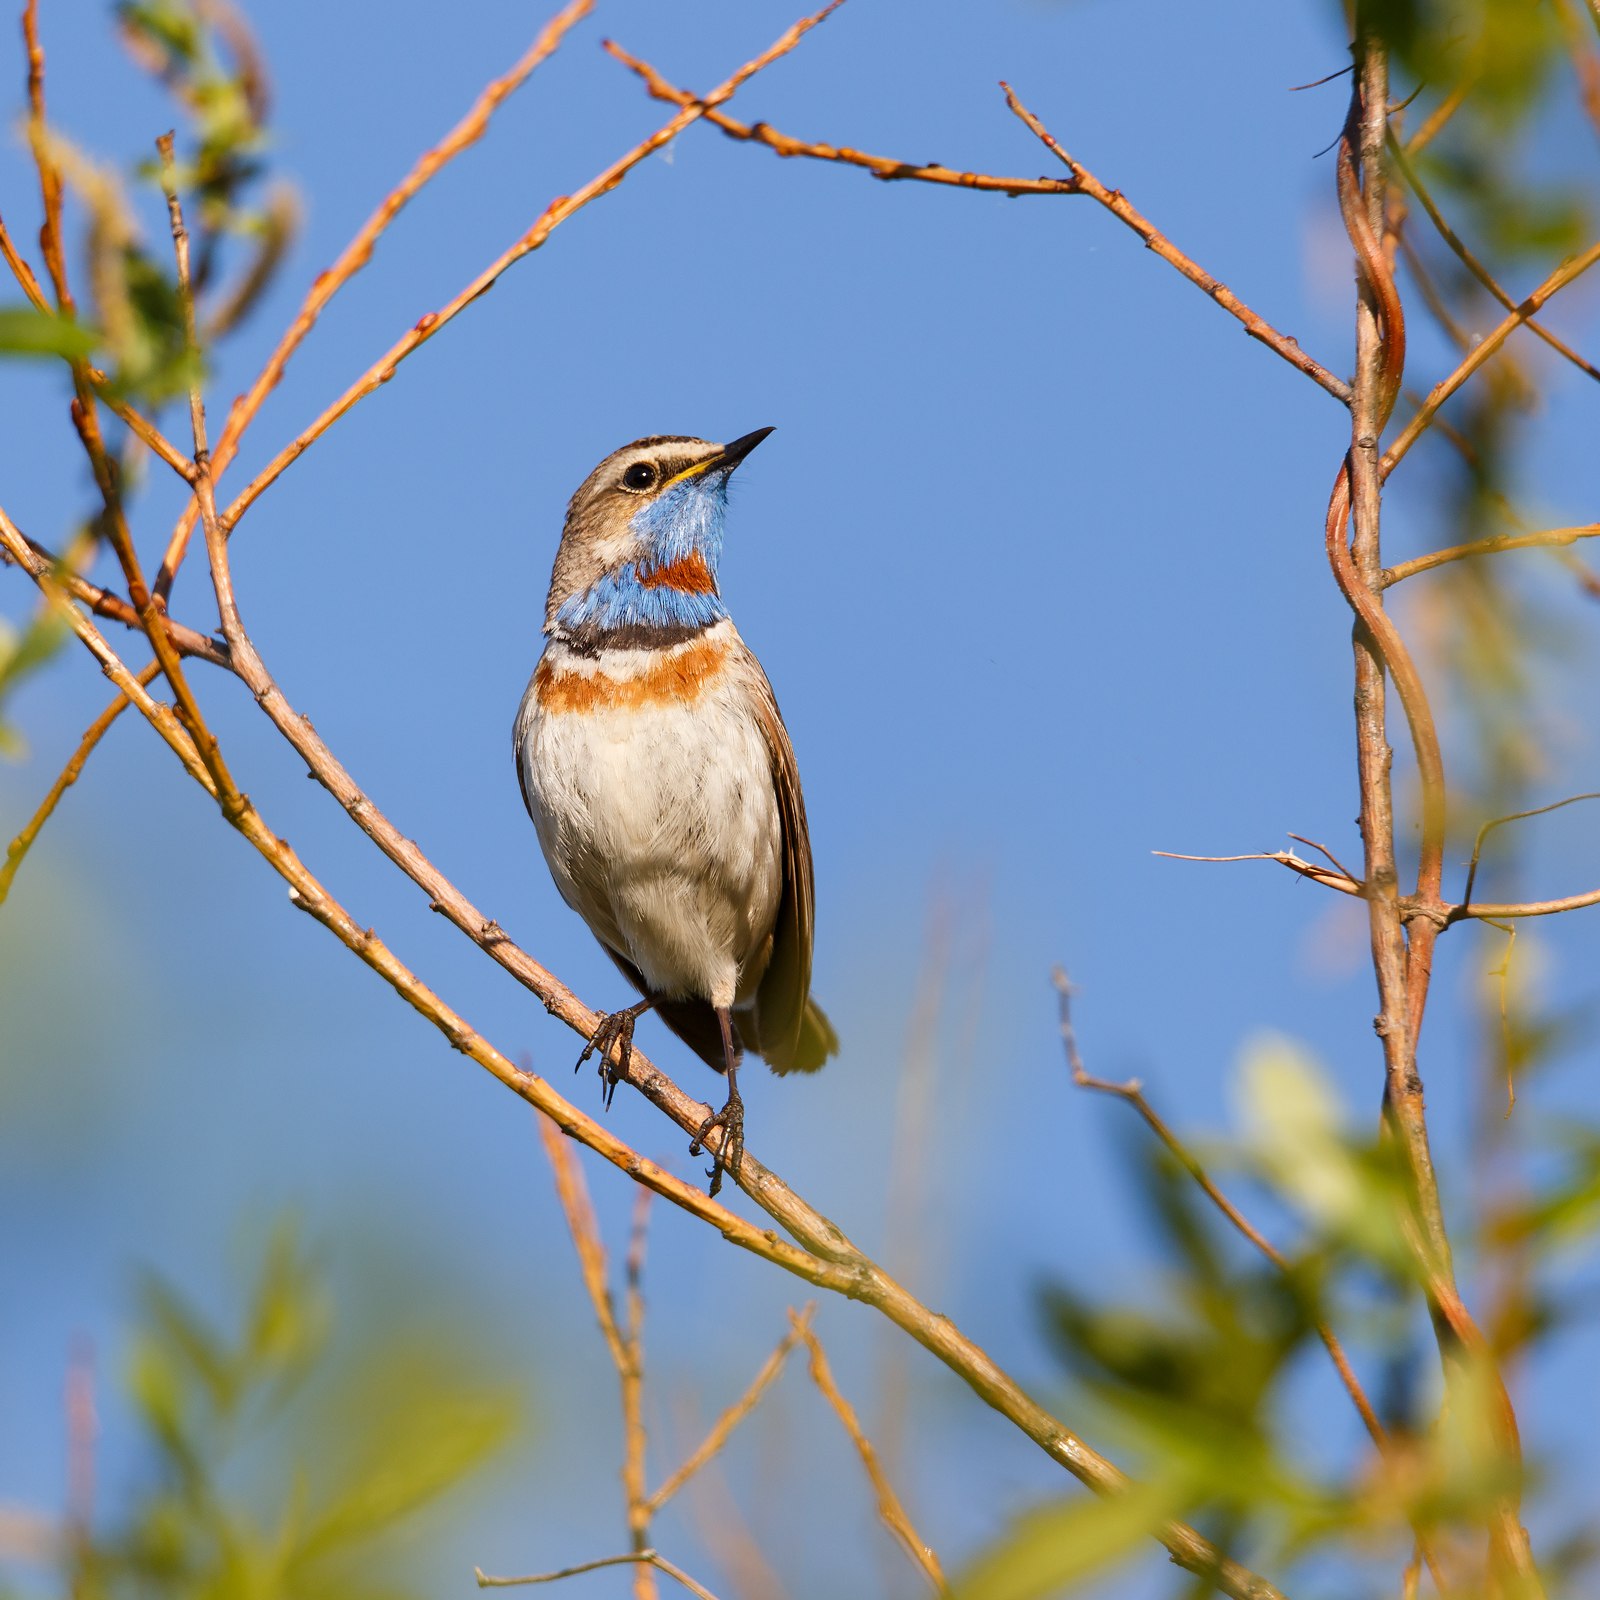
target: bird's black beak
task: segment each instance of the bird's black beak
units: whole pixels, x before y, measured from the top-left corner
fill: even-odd
[[[773,427],[764,427],[749,433],[725,445],[710,465],[721,471],[730,472],[773,431]]]

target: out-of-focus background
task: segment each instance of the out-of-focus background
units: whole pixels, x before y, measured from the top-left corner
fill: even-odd
[[[639,434],[776,432],[735,479],[723,591],[778,691],[804,776],[818,879],[816,985],[844,1047],[818,1078],[747,1081],[750,1147],[1092,1437],[1096,1402],[1068,1381],[1047,1329],[1049,1284],[1138,1302],[1169,1270],[1130,1172],[1131,1114],[1071,1087],[1057,1033],[1051,964],[1068,967],[1090,1070],[1142,1079],[1168,1119],[1202,1139],[1240,1127],[1238,1063],[1264,1031],[1300,1040],[1363,1131],[1376,1121],[1382,1076],[1361,907],[1263,863],[1207,867],[1151,853],[1276,850],[1291,828],[1356,861],[1349,618],[1322,555],[1322,509],[1349,430],[1343,409],[1255,342],[1088,199],[1007,198],[901,183],[740,145],[699,126],[568,223],[294,466],[243,523],[233,553],[246,620],[281,682],[375,799],[477,903],[597,1008],[629,997],[544,870],[511,767],[510,721],[537,654],[543,595],[567,497],[601,455]],[[370,1559],[340,1569],[339,1592],[469,1593],[473,1568],[533,1572],[623,1549],[616,1393],[530,1115],[329,940],[130,715],[61,805],[0,914],[0,1506],[56,1516],[68,1497],[71,1382],[94,1393],[96,1513],[110,1527],[150,1490],[151,1424],[191,1312],[233,1337],[268,1260],[256,1353],[329,1343],[310,1390],[216,1402],[237,1479],[336,1481],[426,1500],[429,1460],[487,1463]],[[917,161],[1031,176],[1052,166],[995,87],[1007,78],[1071,151],[1233,290],[1340,373],[1352,363],[1352,271],[1332,192],[1346,81],[1288,92],[1347,64],[1346,32],[1332,5],[926,4],[910,12],[853,0],[729,107],[791,133]],[[235,488],[423,313],[439,306],[536,217],[668,116],[598,44],[609,35],[686,87],[709,89],[793,20],[779,5],[604,0],[470,150],[401,216],[298,353],[229,479]],[[215,416],[249,381],[309,282],[414,160],[527,45],[546,8],[277,0],[250,8],[272,84],[270,165],[298,188],[305,218],[286,267],[207,380]],[[655,1539],[720,1594],[916,1594],[873,1509],[853,1452],[796,1364]],[[236,773],[275,830],[487,1037],[596,1108],[598,1084],[569,1075],[579,1044],[371,852],[231,681],[194,669]],[[823,1305],[819,1331],[922,1530],[954,1567],[1066,1486],[1048,1460],[867,1310]],[[806,1291],[661,1205],[645,1271],[652,1477],[660,1477],[761,1363]],[[1600,612],[1567,571],[1534,553],[1518,571],[1518,605],[1538,618],[1532,804],[1600,786],[1593,694]],[[106,6],[43,1],[51,122],[84,153],[128,167],[174,119],[169,100],[128,61]],[[1534,1131],[1600,1115],[1593,1033],[1600,911],[1525,931],[1517,995],[1555,1024],[1515,1115]],[[1447,1205],[1459,1194],[1484,1124],[1482,994],[1504,936],[1467,926],[1441,942],[1422,1062]],[[27,532],[60,546],[91,504],[60,365],[0,366],[0,497]],[[1524,1430],[1556,1490],[1533,1511],[1535,1540],[1562,1535],[1600,1467],[1592,1410],[1593,1327],[1574,1319],[1516,1375]],[[1542,392],[1507,487],[1546,526],[1593,518],[1596,395],[1580,372],[1532,353]],[[0,835],[16,831],[109,690],[72,652],[7,707],[25,749],[0,764]],[[1428,440],[1396,479],[1384,526],[1390,559],[1451,542],[1448,448]],[[1517,892],[1565,894],[1600,877],[1593,818],[1577,806],[1524,826]],[[1328,1369],[1307,1353],[1285,1414],[1335,1464],[1360,1448],[1360,1425]],[[19,121],[23,52],[7,25],[0,211],[31,248],[39,200]],[[1564,80],[1525,136],[1550,172],[1593,168],[1593,136]],[[627,1091],[609,1114],[619,1135],[692,1179],[683,1140]],[[135,500],[135,534],[154,553],[183,502],[158,465]],[[619,1258],[633,1198],[618,1174],[587,1165],[603,1227]],[[1153,1543],[1104,1581],[1109,1595],[1174,1593]],[[688,1089],[716,1091],[700,1064],[648,1020],[640,1041]],[[1600,288],[1580,283],[1550,319],[1593,352]],[[1417,316],[1410,368],[1423,389],[1457,357]],[[179,577],[173,612],[209,628],[212,606],[199,559]],[[58,1592],[51,1567],[15,1560],[0,1581],[19,1597]],[[1420,581],[1396,602],[1407,625],[1440,642]],[[33,592],[8,569],[0,609],[20,624]],[[165,222],[149,187],[136,191],[154,257]],[[595,1596],[628,1593],[622,1569],[574,1580]]]

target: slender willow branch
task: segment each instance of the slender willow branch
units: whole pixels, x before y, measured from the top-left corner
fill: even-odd
[[[598,1222],[575,1154],[548,1119],[537,1118],[537,1127],[556,1178],[558,1196],[579,1261],[581,1275],[618,1379],[624,1440],[623,1483],[628,1530],[633,1550],[641,1553],[648,1549],[650,1516],[645,1487],[647,1437],[643,1417],[642,1299],[640,1289],[644,1237],[641,1217],[635,1228],[627,1266],[627,1325],[618,1320],[607,1278],[605,1253]],[[657,1590],[648,1568],[641,1565],[635,1577],[636,1600],[653,1600]],[[641,1187],[636,1193],[641,1204],[648,1204],[651,1192]]]
[[[774,44],[740,68],[702,101],[686,108],[570,196],[556,198],[532,226],[439,311],[428,313],[276,456],[230,504],[221,519],[225,531],[231,532],[247,509],[277,478],[354,405],[392,378],[399,364],[487,291],[510,266],[544,244],[556,227],[589,203],[616,188],[637,165],[714,107],[730,98],[745,81],[793,49],[802,37],[844,2],[833,0],[825,8],[791,26]]]
[[[479,1568],[473,1569],[478,1587],[504,1587],[543,1584],[617,1565],[640,1564],[651,1567],[670,1577],[701,1600],[717,1600],[712,1593],[653,1549],[603,1558],[546,1573],[515,1577],[487,1575]]]
[[[0,546],[0,561],[21,565],[34,577],[41,571],[48,572],[70,597],[80,602],[95,614],[142,632],[145,623],[132,605],[121,595],[92,583],[69,570],[47,547],[30,538],[23,538],[22,544],[28,555],[27,562],[18,562],[9,545]],[[160,620],[165,635],[179,656],[196,658],[217,666],[232,669],[226,644],[162,615]]]
[[[876,1452],[861,1425],[854,1408],[838,1388],[822,1346],[815,1332],[791,1311],[791,1324],[808,1347],[809,1371],[814,1383],[839,1419],[856,1450],[874,1492],[879,1517],[906,1554],[928,1580],[937,1596],[948,1596],[950,1592],[937,1555],[918,1532],[882,1468]]]
[[[1458,1291],[1428,1136],[1416,1051],[1440,923],[1425,916],[1404,922],[1398,894],[1385,715],[1384,669],[1393,676],[1410,724],[1422,784],[1423,836],[1417,884],[1417,899],[1437,898],[1441,881],[1445,790],[1436,734],[1420,680],[1378,597],[1382,569],[1379,520],[1383,479],[1404,452],[1399,442],[1380,460],[1380,440],[1400,388],[1404,353],[1403,316],[1389,258],[1379,243],[1386,218],[1384,157],[1387,143],[1388,64],[1380,28],[1374,25],[1368,0],[1356,6],[1356,77],[1349,118],[1339,149],[1338,182],[1341,211],[1358,266],[1357,353],[1351,444],[1330,503],[1326,531],[1327,551],[1337,582],[1358,616],[1355,644],[1357,735],[1366,892],[1386,1070],[1385,1121],[1398,1137],[1410,1177],[1415,1216],[1401,1221],[1416,1257],[1447,1375],[1462,1375],[1470,1358],[1490,1380],[1500,1449],[1512,1481],[1497,1498],[1487,1522],[1494,1582],[1511,1582],[1529,1600],[1542,1592],[1520,1508],[1521,1452],[1515,1413],[1490,1350]],[[1452,389],[1448,379],[1429,398],[1434,411]],[[1353,527],[1348,548],[1344,536],[1347,520]]]
[[[1463,106],[1478,80],[1478,69],[1472,68],[1421,125],[1405,146],[1409,154],[1416,155],[1429,145]]]
[[[1307,861],[1291,851],[1254,852],[1226,855],[1202,855],[1153,850],[1153,855],[1163,858],[1206,863],[1227,863],[1260,860],[1277,862],[1299,875],[1343,893],[1359,897],[1364,895],[1364,885],[1344,870],[1331,871],[1317,863]]]
[[[4,903],[23,860],[67,789],[77,781],[89,757],[106,733],[130,703],[127,696],[119,692],[106,708],[90,725],[74,753],[28,822],[7,847],[5,861],[0,867],[0,904]],[[137,676],[137,682],[146,687],[160,672],[160,663],[152,661]]]
[[[592,10],[593,0],[573,0],[547,23],[528,50],[504,75],[487,85],[457,125],[420,158],[368,219],[330,267],[317,275],[296,314],[253,383],[230,411],[213,456],[213,475],[221,473],[236,455],[240,440],[283,375],[288,363],[336,292],[369,262],[378,238],[410,200],[452,160],[482,137],[495,110],[558,48],[568,30]],[[198,504],[191,499],[177,524],[155,581],[155,593],[168,595],[198,519]]]
[[[1001,82],[1010,109],[1072,173],[1076,185],[1134,231],[1155,252],[1243,324],[1249,336],[1256,338],[1345,404],[1351,404],[1351,387],[1302,350],[1294,338],[1280,333],[1176,247],[1117,191],[1108,189],[1066,151],[1005,82]]]
[[[1416,908],[1452,923],[1463,919],[1494,920],[1512,920],[1559,914],[1600,904],[1600,887],[1589,891],[1544,901],[1515,903],[1497,903],[1483,902]]]
[[[1456,369],[1433,387],[1420,409],[1409,421],[1382,458],[1381,473],[1386,478],[1431,423],[1435,414],[1498,350],[1513,331],[1537,313],[1549,300],[1600,260],[1600,240],[1583,252],[1561,264],[1493,330],[1481,340]]]
[[[1232,1226],[1281,1272],[1290,1273],[1291,1262],[1233,1204],[1211,1178],[1202,1163],[1176,1135],[1150,1104],[1138,1079],[1120,1083],[1088,1074],[1082,1058],[1071,1013],[1072,987],[1064,970],[1057,966],[1052,974],[1059,1000],[1058,1021],[1065,1057],[1075,1085],[1119,1099],[1130,1105]],[[1312,1323],[1379,1454],[1387,1457],[1393,1444],[1363,1387],[1338,1336],[1324,1319],[1318,1318]],[[1413,1534],[1441,1596],[1451,1592],[1427,1530],[1413,1521]]]
[[[647,1499],[647,1510],[652,1516],[719,1453],[737,1426],[753,1411],[782,1370],[791,1352],[800,1340],[814,1313],[814,1305],[808,1304],[792,1319],[789,1331],[770,1354],[744,1392],[720,1414],[702,1441]]]
[[[849,148],[797,139],[782,133],[763,121],[748,125],[720,111],[708,110],[704,119],[737,141],[762,144],[784,158],[802,157],[860,167],[882,181],[914,181],[1018,197],[1032,195],[1077,195],[1084,192],[1075,180],[1002,176],[950,168],[938,163],[910,163]],[[700,103],[694,94],[670,84],[657,69],[626,51],[612,40],[606,40],[603,47],[614,58],[638,75],[653,98],[687,108]]]
[[[1432,552],[1384,569],[1379,587],[1386,588],[1415,575],[1458,560],[1518,549],[1568,546],[1580,540],[1600,536],[1600,522],[1513,535],[1498,535]]]
[[[1517,308],[1514,302],[1465,245],[1446,220],[1416,170],[1408,160],[1404,148],[1391,132],[1388,138],[1388,149],[1400,172],[1445,243],[1479,283],[1505,310],[1514,312]],[[1530,315],[1523,319],[1525,326],[1548,345],[1592,378],[1600,380],[1600,371]]]

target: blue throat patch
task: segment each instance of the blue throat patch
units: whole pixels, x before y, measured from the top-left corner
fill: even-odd
[[[630,521],[646,545],[638,560],[605,575],[581,595],[570,597],[556,612],[555,624],[566,631],[639,629],[676,631],[701,629],[729,616],[718,593],[681,590],[665,584],[646,587],[638,575],[641,565],[647,572],[698,555],[715,581],[722,548],[727,498],[727,473],[714,471],[704,477],[685,479],[643,506]]]

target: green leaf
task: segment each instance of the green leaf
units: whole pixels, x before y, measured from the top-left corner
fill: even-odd
[[[1181,1497],[1173,1487],[1147,1481],[1109,1499],[1079,1498],[1028,1513],[1000,1540],[974,1561],[954,1584],[954,1600],[1036,1600],[1083,1579],[1127,1555],[1180,1510]]]
[[[22,356],[60,357],[70,360],[87,358],[100,342],[101,336],[97,331],[68,317],[40,311],[31,306],[0,307],[0,350]]]

